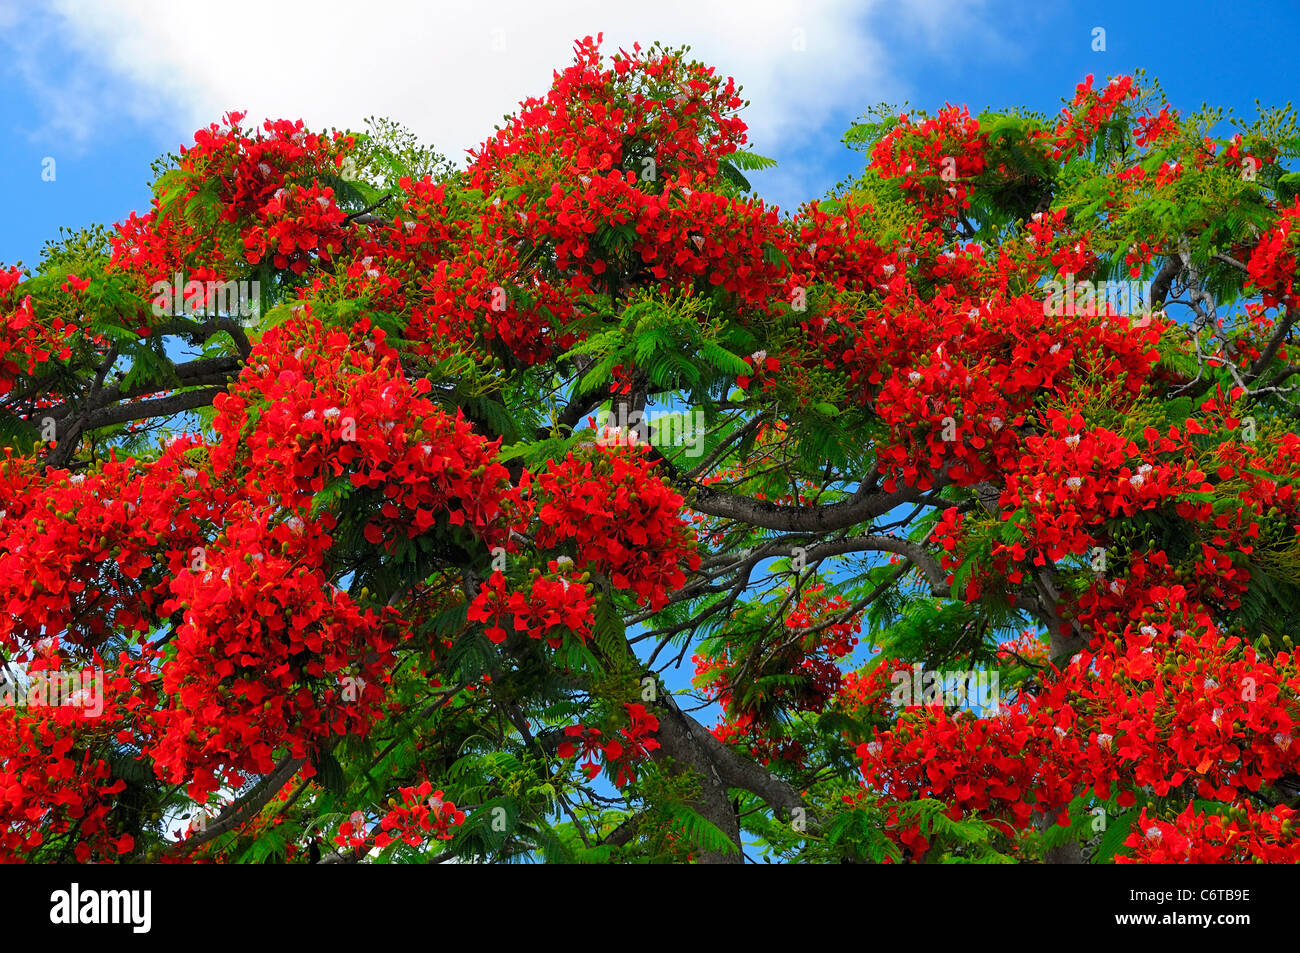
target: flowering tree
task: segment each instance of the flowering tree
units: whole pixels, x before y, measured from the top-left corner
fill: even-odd
[[[747,150],[738,87],[679,52],[656,47],[604,58],[589,38],[543,98],[528,100],[458,169],[385,122],[362,134],[315,134],[290,121],[251,126],[234,112],[160,165],[149,212],[49,244],[35,272],[0,271],[0,602],[8,704],[0,709],[0,860],[490,860],[739,862],[745,852],[791,861],[1294,861],[1300,679],[1290,635],[1300,608],[1300,442],[1290,339],[1296,320],[1300,133],[1284,111],[1220,139],[1215,114],[1178,114],[1140,76],[1082,83],[1058,117],[946,109],[856,124],[845,140],[867,155],[861,178],[786,215],[754,198],[744,174],[770,163]],[[88,671],[77,692],[41,701],[32,691]]]

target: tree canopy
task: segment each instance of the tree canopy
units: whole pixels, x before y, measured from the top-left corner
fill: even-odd
[[[1143,74],[1080,83],[1059,114],[875,111],[846,132],[863,172],[827,197],[786,213],[757,198],[746,176],[773,164],[748,149],[739,87],[684,51],[655,46],[607,55],[588,37],[542,97],[529,99],[458,166],[387,119],[345,134],[232,113],[156,164],[151,209],[114,226],[63,234],[32,269],[0,271],[0,637],[7,703],[0,707],[0,861],[1008,862],[1297,861],[1300,684],[1291,637],[1300,613],[1300,364],[1291,363],[1300,267],[1300,133],[1288,106],[1237,127],[1219,111],[1178,112]]]

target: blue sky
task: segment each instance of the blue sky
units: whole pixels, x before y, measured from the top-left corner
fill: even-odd
[[[1226,6],[1211,2],[1073,4],[923,0],[908,3],[673,0],[622,8],[586,0],[478,3],[467,0],[424,5],[377,0],[362,4],[115,0],[95,2],[0,0],[0,183],[9,202],[0,230],[0,262],[34,264],[42,243],[64,226],[111,223],[148,206],[149,163],[229,108],[247,108],[253,116],[302,117],[312,126],[359,127],[366,115],[390,115],[453,157],[483,138],[520,97],[545,91],[551,69],[565,65],[573,38],[605,31],[608,50],[640,40],[684,44],[744,86],[755,150],[779,159],[780,167],[753,178],[758,191],[784,208],[818,196],[861,167],[861,158],[838,143],[844,130],[865,108],[883,101],[934,110],[946,102],[1055,111],[1087,72],[1103,77],[1141,67],[1160,79],[1173,104],[1188,111],[1207,101],[1253,116],[1255,99],[1272,106],[1287,102],[1300,73],[1293,51],[1296,3],[1270,2]],[[1092,50],[1095,27],[1106,30],[1106,51]],[[55,181],[41,180],[47,157],[54,159]]]

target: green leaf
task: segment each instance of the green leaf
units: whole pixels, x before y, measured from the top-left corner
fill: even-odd
[[[1092,863],[1111,863],[1122,845],[1133,825],[1139,817],[1139,809],[1135,807],[1109,821],[1096,849]]]
[[[747,374],[750,370],[749,366],[742,358],[716,343],[706,341],[700,345],[699,356],[717,370],[737,376]]]
[[[736,853],[738,848],[728,835],[706,818],[691,808],[679,803],[669,802],[662,805],[662,809],[678,826],[685,836],[689,843],[705,851],[728,853]]]
[[[319,783],[328,791],[340,798],[346,797],[348,786],[347,779],[341,765],[332,753],[324,752],[316,759],[315,764],[318,773]]]
[[[40,436],[40,431],[30,422],[9,414],[0,414],[0,447],[6,446],[11,447],[24,454],[30,453]]]
[[[728,157],[729,162],[739,169],[746,171],[757,171],[776,167],[778,163],[775,159],[759,155],[750,151],[738,150]]]

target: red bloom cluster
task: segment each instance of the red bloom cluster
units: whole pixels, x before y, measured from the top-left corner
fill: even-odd
[[[315,186],[308,188],[296,185],[280,190],[257,213],[258,224],[245,231],[243,237],[246,260],[257,265],[268,254],[277,269],[288,269],[301,276],[307,269],[314,253],[326,262],[338,255],[343,245],[344,235],[342,226],[346,217],[335,203],[332,188]]]
[[[119,226],[112,253],[112,267],[137,277],[144,288],[183,269],[188,278],[202,282],[228,279],[243,261],[256,263],[269,254],[275,267],[303,274],[313,254],[329,260],[343,248],[342,216],[330,190],[319,188],[319,176],[337,173],[353,144],[352,137],[319,135],[306,131],[301,121],[267,121],[259,131],[242,128],[243,113],[231,112],[221,127],[214,124],[195,133],[195,146],[182,149],[177,166],[160,180],[151,211],[143,217],[132,216]]]
[[[979,718],[966,713],[951,713],[936,705],[910,709],[892,730],[857,748],[866,785],[896,799],[935,798],[950,804],[950,815],[955,818],[970,810],[1002,826],[1008,833],[1028,827],[1034,811],[1057,811],[1074,797],[1068,780],[1056,764],[1054,737],[1050,730],[1045,734],[1022,709],[1000,709],[996,717]]]
[[[648,713],[643,705],[636,703],[625,703],[624,707],[629,721],[628,726],[619,730],[622,741],[605,746],[606,758],[617,762],[616,783],[621,786],[635,780],[635,765],[649,757],[650,752],[660,748],[660,744],[652,735],[659,729],[659,721],[657,717]]]
[[[377,514],[365,533],[372,544],[425,533],[435,525],[464,526],[490,546],[506,541],[510,518],[505,509],[510,490],[507,470],[494,460],[497,445],[482,439],[461,417],[450,418],[421,394],[429,389],[428,381],[406,382],[394,351],[385,344],[383,332],[359,324],[352,335],[311,322],[274,328],[259,342],[237,384],[213,403],[219,412],[214,427],[224,440],[211,450],[214,473],[225,479],[234,478],[237,463],[245,492],[253,501],[274,502],[290,510],[304,510],[328,482],[346,474],[349,485],[374,492],[378,498]]]
[[[494,227],[487,237],[505,245],[545,246],[553,251],[555,268],[573,291],[586,292],[600,285],[644,277],[673,288],[727,291],[746,306],[766,311],[775,303],[783,272],[772,252],[784,245],[784,231],[776,211],[755,200],[730,198],[707,189],[718,180],[721,161],[745,142],[744,125],[734,112],[742,105],[734,82],[670,53],[622,52],[602,67],[598,40],[586,39],[576,46],[577,62],[557,75],[547,98],[525,100],[517,114],[475,153],[468,172],[470,182],[493,200],[487,214]]]
[[[68,343],[76,329],[56,315],[44,324],[38,318],[30,295],[19,296],[17,292],[22,280],[22,271],[16,268],[7,270],[0,269],[0,397],[10,392],[17,376],[34,374],[37,366],[48,362],[54,358],[65,360],[72,354]]]
[[[1221,637],[1205,614],[1189,604],[1182,587],[1149,590],[1150,606],[1122,636],[1095,652],[1080,653],[1037,694],[1017,699],[989,719],[949,714],[941,708],[910,709],[894,727],[858,749],[867,785],[895,798],[934,797],[951,803],[953,818],[969,811],[1018,829],[1026,829],[1034,811],[1059,812],[1083,789],[1102,799],[1117,795],[1120,807],[1132,806],[1139,788],[1163,797],[1187,784],[1200,796],[1230,802],[1298,770],[1300,749],[1291,742],[1300,712],[1300,677],[1290,656],[1283,652],[1269,663],[1236,637]]]
[[[557,748],[557,755],[563,759],[578,758],[584,759],[581,768],[589,780],[593,779],[600,773],[600,765],[597,760],[597,755],[603,755],[606,745],[617,745],[614,741],[606,742],[600,729],[579,724],[565,727],[563,734],[564,739]],[[613,747],[612,751],[620,750]]]
[[[452,837],[450,827],[462,825],[466,818],[465,812],[457,809],[454,803],[443,800],[443,790],[433,790],[430,782],[425,780],[420,785],[400,788],[401,804],[394,806],[379,823],[380,831],[375,837],[375,846],[381,848],[398,839],[416,848],[430,839],[446,840]]]
[[[531,491],[540,525],[535,534],[536,545],[543,550],[572,549],[575,569],[588,569],[608,577],[617,589],[631,589],[640,604],[659,610],[667,603],[668,594],[684,585],[683,563],[696,570],[700,563],[690,531],[680,516],[682,498],[653,473],[653,466],[645,461],[644,448],[629,450],[594,446],[585,461],[572,453],[537,476]]]
[[[819,285],[830,286],[839,291],[859,291],[876,290],[904,277],[899,255],[880,248],[869,236],[873,210],[846,202],[840,212],[832,212],[815,200],[801,208],[798,216],[790,221],[780,250],[789,258],[789,272],[786,284],[786,301],[793,305],[795,289],[807,290]]]
[[[157,660],[147,648],[136,659],[123,659],[109,670],[98,656],[91,656],[89,669],[103,682],[93,690],[101,694],[102,712],[73,698],[37,707],[0,705],[0,811],[0,862],[20,862],[39,848],[68,862],[110,861],[133,850],[134,838],[121,830],[122,816],[116,810],[115,796],[127,786],[125,780],[113,777],[109,757],[115,744],[136,743],[151,730],[146,717],[157,702],[156,677],[150,670]],[[28,670],[48,678],[62,669],[79,678],[82,670],[68,664],[68,659],[53,648]]]
[[[1181,432],[1175,427],[1168,438],[1152,430],[1145,452],[1134,442],[1105,428],[1085,429],[1081,416],[1049,412],[1045,421],[1045,433],[1028,437],[1020,467],[1008,476],[1001,503],[1007,512],[1022,511],[1026,516],[1017,526],[1023,539],[1010,546],[994,548],[994,555],[1006,550],[1019,563],[1031,552],[1037,565],[1058,560],[1069,554],[1082,555],[1096,542],[1091,529],[1111,519],[1159,507],[1163,502],[1210,489],[1202,474],[1179,459],[1161,459],[1181,444]],[[1187,424],[1187,436],[1202,431],[1194,419]]]
[[[1256,808],[1247,800],[1231,807],[1227,815],[1195,811],[1192,804],[1171,821],[1148,816],[1145,808],[1124,844],[1134,851],[1131,857],[1117,856],[1116,863],[1183,863],[1206,864],[1241,863],[1277,863],[1294,864],[1300,861],[1300,841],[1295,838],[1293,825],[1296,812],[1282,804],[1265,811]]]
[[[410,311],[404,334],[416,352],[439,359],[459,348],[485,348],[499,341],[516,360],[526,364],[541,362],[575,341],[564,329],[574,316],[575,302],[585,286],[580,277],[548,273],[531,266],[531,249],[538,240],[521,205],[495,200],[488,204],[469,203],[463,194],[427,180],[413,182],[405,179],[400,184],[410,192],[393,225],[377,231],[373,240],[363,244],[353,271],[369,283],[361,287],[379,307],[400,314]]]
[[[670,180],[690,185],[704,184],[718,173],[718,159],[734,151],[745,139],[745,124],[734,114],[742,104],[734,80],[718,78],[712,70],[667,53],[645,55],[637,43],[631,53],[621,50],[608,67],[602,68],[598,38],[587,37],[575,45],[575,62],[558,74],[546,98],[524,100],[518,113],[476,152],[470,168],[471,182],[490,191],[504,182],[525,182],[520,156],[552,157],[574,173],[595,175],[628,166],[640,176],[653,163],[654,175],[646,181]]]
[[[0,461],[0,499],[0,601],[6,610],[0,617],[0,648],[19,653],[54,633],[70,646],[97,647],[111,631],[128,633],[147,630],[161,600],[167,596],[169,577],[186,569],[213,522],[221,518],[220,494],[208,494],[187,456],[197,447],[185,439],[174,441],[157,460],[141,468],[132,460],[106,463],[98,472],[76,474],[55,470],[41,474],[31,462],[15,458]]]
[[[1158,114],[1138,117],[1135,121],[1134,137],[1138,146],[1144,148],[1162,143],[1176,133],[1178,113],[1165,104]]]
[[[400,802],[390,799],[390,809],[380,821],[375,831],[369,828],[363,814],[356,811],[349,820],[343,822],[333,840],[336,845],[361,851],[373,837],[373,847],[382,849],[399,840],[413,847],[419,847],[431,840],[446,840],[452,837],[451,828],[465,824],[466,814],[450,801],[444,800],[444,791],[433,789],[431,782],[424,780],[420,784],[399,788]]]
[[[365,732],[378,713],[385,678],[398,636],[378,612],[362,609],[328,582],[320,568],[323,551],[330,545],[329,520],[272,523],[266,511],[233,522],[200,567],[179,576],[172,585],[176,600],[162,607],[165,614],[183,606],[184,621],[177,631],[175,658],[164,669],[163,688],[176,696],[177,708],[158,716],[165,730],[152,752],[159,775],[175,783],[188,780],[189,795],[199,801],[224,784],[238,785],[246,774],[267,774],[274,768],[276,750],[286,746],[295,757],[307,757],[317,743],[332,735]]]
[[[1043,138],[1053,144],[1053,159],[1069,159],[1081,155],[1092,142],[1103,125],[1113,119],[1115,115],[1128,101],[1136,98],[1139,93],[1132,76],[1114,76],[1100,92],[1093,89],[1094,76],[1090,74],[1076,87],[1076,93],[1071,102],[1063,111],[1053,131],[1049,134],[1045,132]]]
[[[1297,255],[1300,240],[1300,197],[1297,197],[1292,207],[1281,210],[1273,226],[1262,235],[1246,263],[1251,283],[1260,291],[1264,305],[1270,307],[1294,308],[1300,306],[1300,300],[1295,287],[1297,276],[1300,272]]]
[[[1079,386],[1078,377],[1084,367],[1099,365],[1131,395],[1137,395],[1159,356],[1153,347],[1164,324],[1154,321],[1132,330],[1121,317],[1082,314],[1046,316],[1044,301],[1026,296],[982,302],[975,298],[916,300],[905,290],[886,297],[886,306],[874,319],[856,320],[856,327],[805,324],[810,344],[825,352],[824,366],[846,372],[850,383],[891,428],[890,438],[879,450],[891,483],[926,487],[941,470],[963,486],[984,481],[1001,472],[1014,470],[1023,445],[1018,430],[1045,392],[1072,393]],[[970,264],[983,268],[977,255]]]
[[[757,352],[744,358],[745,363],[751,367],[750,372],[737,377],[736,386],[745,391],[756,377],[763,379],[763,386],[765,390],[771,388],[773,382],[767,375],[780,369],[780,360],[775,357],[768,357],[766,352]]]
[[[648,713],[643,705],[636,703],[624,703],[629,724],[618,731],[618,736],[605,740],[600,729],[582,725],[574,725],[564,728],[564,738],[557,750],[558,756],[566,759],[578,757],[583,758],[582,771],[592,780],[600,771],[597,755],[602,757],[606,765],[614,770],[615,782],[620,787],[635,781],[635,766],[661,745],[652,736],[659,728],[658,718]]]
[[[986,165],[987,138],[980,130],[979,122],[971,117],[965,107],[948,106],[917,125],[905,114],[899,116],[895,125],[875,146],[871,154],[872,167],[884,177],[897,179],[913,203],[919,207],[924,220],[931,223],[954,217],[959,211],[970,207],[971,180],[984,172]]]
[[[896,713],[891,697],[897,685],[894,676],[899,672],[907,673],[911,679],[911,666],[905,662],[880,656],[879,663],[861,672],[850,671],[842,675],[839,689],[832,702],[835,707],[863,721],[870,720],[892,721]],[[920,703],[922,699],[909,699],[915,705]]]
[[[590,634],[594,603],[590,587],[577,579],[560,573],[557,560],[550,563],[551,575],[541,575],[534,569],[528,594],[518,591],[507,593],[507,581],[502,573],[495,571],[469,606],[468,621],[491,623],[485,632],[494,643],[503,642],[509,634],[502,624],[507,614],[513,617],[513,631],[525,632],[531,639],[545,639],[553,649],[562,645],[562,632],[567,630],[582,640]]]

